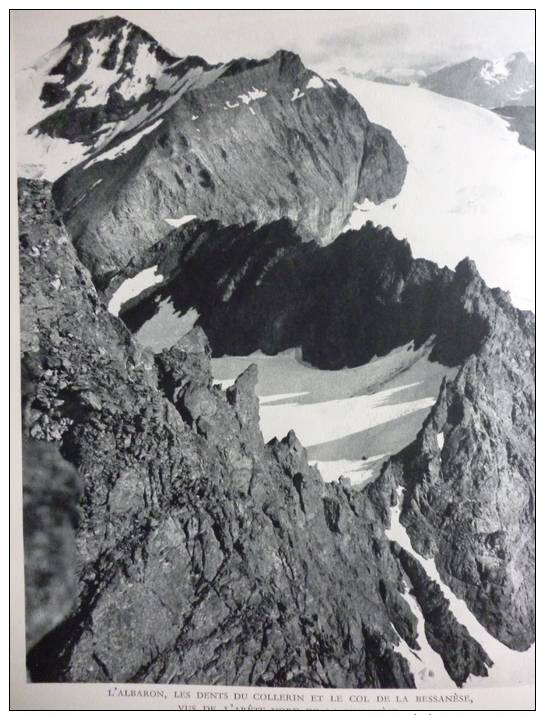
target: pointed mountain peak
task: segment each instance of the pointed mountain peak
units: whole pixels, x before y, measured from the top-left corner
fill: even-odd
[[[115,35],[125,27],[137,27],[123,17],[119,16],[105,17],[102,16],[97,18],[73,25],[69,28],[67,38],[69,40],[76,40],[85,37],[103,37]]]

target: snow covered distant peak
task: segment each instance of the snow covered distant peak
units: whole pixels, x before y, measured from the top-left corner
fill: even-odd
[[[510,75],[510,69],[506,60],[502,58],[485,63],[481,70],[480,75],[485,81],[485,82],[498,84]]]
[[[422,79],[419,85],[441,94],[465,100],[481,106],[492,108],[510,105],[530,106],[535,104],[535,64],[529,61],[524,53],[518,52],[507,57],[493,60],[485,60],[474,57],[464,62],[446,66]]]

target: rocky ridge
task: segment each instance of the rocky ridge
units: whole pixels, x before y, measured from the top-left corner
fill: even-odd
[[[531,62],[523,52],[518,52],[506,58],[495,60],[483,60],[475,57],[457,64],[449,65],[429,74],[420,80],[420,86],[445,95],[471,102],[480,106],[491,108],[507,105],[530,106],[535,105],[535,63]]]
[[[302,242],[291,222],[284,220],[259,228],[254,225],[223,227],[214,222],[189,224],[174,231],[112,282],[106,296],[125,276],[137,274],[143,268],[154,264],[164,280],[121,307],[121,317],[134,333],[155,317],[164,301],[170,301],[175,311],[182,314],[194,307],[199,315],[198,323],[208,335],[214,355],[247,355],[259,349],[271,355],[292,347],[301,347],[303,359],[320,368],[335,369],[360,365],[414,340],[416,348],[434,335],[436,339],[432,358],[449,366],[457,365],[478,348],[490,327],[478,301],[464,303],[466,287],[477,274],[475,266],[468,260],[462,261],[454,272],[423,259],[413,259],[408,241],[398,241],[388,228],[378,228],[368,222],[360,231],[347,231],[326,247]],[[514,318],[517,311],[506,308]]]
[[[392,547],[384,531],[383,500],[352,491],[347,483],[325,485],[317,471],[310,467],[294,433],[265,445],[259,432],[255,369],[249,368],[226,393],[212,386],[207,338],[199,328],[156,357],[137,345],[121,322],[108,313],[72,246],[44,183],[21,181],[19,186],[25,451],[46,447],[55,458],[41,463],[41,476],[27,458],[24,479],[31,513],[53,484],[67,482],[55,463],[65,459],[77,473],[82,496],[78,503],[78,487],[66,489],[66,526],[60,525],[63,543],[76,549],[77,559],[55,559],[46,578],[49,593],[68,580],[76,587],[64,597],[62,610],[49,609],[51,629],[37,628],[29,612],[29,671],[34,681],[111,682],[174,682],[353,687],[406,687],[415,684],[405,659],[396,652],[401,637],[415,649],[415,620],[401,594],[410,583],[423,604],[437,597],[407,558]],[[444,617],[433,626],[439,609],[422,607],[431,629],[444,628],[454,642],[462,644],[463,658],[455,658],[443,631],[435,644],[453,681],[461,685],[470,673],[484,674],[488,660],[480,647],[456,620]],[[28,572],[35,575],[42,554],[31,540],[26,541]],[[36,578],[27,580],[28,604],[35,603]]]
[[[446,365],[462,365],[455,380],[443,387],[437,403],[416,442],[390,463],[376,488],[387,495],[391,480],[406,487],[401,516],[416,549],[427,557],[435,557],[442,579],[461,597],[490,632],[509,647],[524,650],[533,642],[535,626],[533,570],[535,561],[534,489],[535,329],[534,314],[513,308],[504,292],[486,287],[472,261],[464,259],[453,272],[421,259],[413,260],[408,243],[395,239],[389,230],[367,225],[359,232],[348,232],[326,247],[302,243],[286,220],[257,230],[255,226],[222,228],[211,223],[178,229],[144,258],[167,277],[127,305],[120,316],[135,331],[168,299],[180,314],[195,307],[215,355],[250,354],[259,349],[271,354],[300,345],[303,359],[319,367],[333,369],[362,364],[413,340],[417,347],[434,335],[432,358]],[[440,448],[438,433],[445,442]]]
[[[338,235],[355,203],[368,199],[378,203],[399,193],[407,168],[404,153],[389,131],[370,122],[361,106],[337,82],[325,80],[305,67],[298,56],[284,50],[261,62],[242,58],[214,67],[197,57],[174,58],[144,31],[119,17],[74,26],[63,44],[21,78],[20,117],[34,117],[30,127],[24,125],[20,143],[24,164],[26,147],[31,160],[52,164],[42,177],[58,180],[54,194],[81,257],[97,279],[102,281],[169,232],[169,222],[191,215],[228,224],[253,221],[263,224],[286,216],[292,219],[305,239],[326,243]]]

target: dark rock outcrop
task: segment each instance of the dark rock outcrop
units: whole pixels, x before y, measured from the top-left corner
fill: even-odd
[[[415,684],[405,661],[394,649],[399,640],[389,615],[402,587],[402,572],[379,523],[367,514],[363,499],[340,485],[324,485],[294,434],[265,446],[258,428],[254,369],[244,372],[227,394],[211,385],[207,341],[198,328],[155,360],[135,345],[121,322],[107,313],[75,253],[43,183],[20,182],[22,334],[22,364],[29,364],[24,432],[30,443],[50,445],[76,468],[83,487],[77,529],[77,593],[69,615],[59,613],[56,624],[31,650],[27,661],[32,679],[39,681],[132,681],[313,686],[406,687]],[[415,633],[411,613],[394,608],[400,633]],[[25,557],[31,566],[42,553],[29,540]],[[39,508],[39,500],[29,499],[27,519]],[[26,482],[36,480],[32,462],[27,462]]]
[[[487,667],[494,665],[484,650],[469,634],[466,627],[457,623],[449,608],[448,601],[442,593],[439,585],[429,579],[423,567],[406,551],[394,544],[393,549],[410,581],[413,593],[424,616],[426,637],[432,648],[441,654],[446,670],[457,685],[462,686],[471,674],[487,676]]]
[[[413,340],[418,347],[434,334],[436,339],[432,358],[454,367],[477,350],[492,327],[485,301],[490,300],[492,312],[496,301],[471,288],[476,280],[481,285],[474,263],[464,259],[454,272],[422,259],[413,259],[408,242],[396,240],[389,229],[378,229],[369,223],[359,231],[346,232],[325,248],[302,242],[290,222],[282,221],[258,229],[254,225],[224,228],[212,223],[181,228],[146,254],[139,265],[156,264],[165,281],[127,304],[120,315],[133,332],[156,313],[162,300],[171,299],[175,310],[184,313],[193,306],[199,314],[199,322],[209,338],[214,354],[247,355],[259,349],[271,354],[300,345],[304,359],[318,367],[332,369],[359,365]],[[518,320],[519,311],[506,306],[510,319]],[[140,269],[133,265],[131,273]]]
[[[406,662],[395,650],[400,638],[416,649],[415,619],[401,595],[408,576],[426,621],[426,633],[456,682],[487,671],[488,657],[445,608],[444,601],[410,558],[391,545],[385,533],[397,484],[405,486],[401,517],[418,552],[434,556],[442,577],[494,635],[514,648],[522,648],[533,639],[533,571],[531,531],[533,527],[533,323],[530,315],[514,310],[501,292],[487,290],[470,261],[463,262],[454,275],[411,259],[404,244],[381,232],[370,242],[355,234],[344,237],[346,251],[365,249],[373,289],[388,302],[396,293],[386,276],[411,276],[418,289],[434,276],[443,287],[450,320],[478,320],[479,331],[456,379],[446,385],[416,441],[386,465],[379,480],[358,493],[345,482],[325,485],[293,432],[265,446],[259,431],[254,368],[249,368],[226,393],[211,383],[208,340],[198,327],[156,358],[134,342],[122,322],[108,314],[69,239],[44,183],[21,181],[20,186],[22,357],[25,378],[24,437],[32,447],[46,445],[77,469],[81,500],[70,476],[59,514],[75,515],[76,588],[51,599],[50,620],[36,628],[34,639],[52,627],[31,649],[28,658],[29,674],[37,681],[131,681],[351,687],[407,687],[415,684]],[[43,553],[32,538],[25,542],[29,572]],[[39,490],[28,495],[25,513],[28,524],[43,499]],[[63,515],[53,536],[70,545],[74,537]],[[33,460],[26,460],[25,484],[40,483]],[[319,249],[297,242],[286,247],[310,256]],[[60,556],[56,573],[62,576],[71,560]],[[29,582],[30,605],[37,603],[37,583]],[[391,252],[387,273],[380,265]]]
[[[168,111],[164,112],[154,130],[140,137],[132,149],[114,156],[115,148],[131,137],[123,134],[102,154],[97,154],[92,163],[79,165],[58,181],[53,192],[80,255],[97,280],[118,269],[169,232],[167,220],[192,215],[229,224],[255,221],[262,225],[289,216],[305,239],[326,243],[339,234],[356,201],[368,199],[378,203],[400,192],[407,168],[404,153],[389,131],[371,123],[357,101],[337,84],[329,84],[305,68],[298,56],[282,50],[266,61],[257,63],[246,61],[225,66],[213,83],[185,92]]]
[[[504,106],[493,109],[493,111],[498,114],[508,122],[511,130],[515,131],[518,135],[519,143],[535,151],[535,106]]]
[[[356,201],[380,202],[399,193],[406,174],[406,156],[389,131],[370,122],[360,104],[336,82],[326,81],[305,67],[297,54],[282,50],[266,60],[237,59],[221,65],[210,65],[198,57],[177,58],[162,48],[146,31],[118,16],[86,22],[71,28],[63,43],[34,67],[21,73],[18,90],[20,104],[34,119],[20,143],[24,175],[60,179],[54,194],[80,255],[96,280],[125,266],[129,260],[169,232],[168,220],[191,214],[228,224],[253,221],[263,224],[284,217],[292,218],[304,239],[327,243],[339,233]],[[37,97],[27,96],[38,85],[42,112],[36,110]],[[28,119],[23,110],[20,123],[25,126]]]

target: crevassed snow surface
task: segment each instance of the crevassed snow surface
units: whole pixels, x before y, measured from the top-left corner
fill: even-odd
[[[118,316],[122,305],[129,300],[137,296],[143,291],[148,288],[163,281],[163,276],[157,273],[157,266],[153,266],[142,271],[135,276],[124,281],[113,294],[108,305],[108,311],[113,315]]]
[[[429,360],[431,341],[417,350],[410,344],[396,349],[384,357],[375,358],[364,366],[333,371],[317,369],[301,362],[300,351],[292,349],[274,356],[268,356],[258,352],[249,356],[213,358],[212,365],[213,377],[225,388],[252,362],[258,365],[257,393],[260,399],[260,424],[266,442],[273,437],[282,438],[293,428],[307,450],[309,458],[316,463],[326,481],[333,481],[344,475],[350,478],[353,484],[362,484],[377,476],[386,458],[401,449],[413,440],[437,397],[442,379],[453,376],[457,370]]]
[[[416,86],[398,86],[379,83],[328,72],[356,97],[372,121],[390,129],[406,154],[408,165],[406,180],[399,195],[379,205],[364,201],[363,210],[354,210],[347,227],[358,228],[368,220],[391,228],[397,238],[408,238],[415,257],[422,257],[453,268],[466,255],[475,260],[479,271],[489,286],[497,286],[510,291],[513,302],[519,308],[532,309],[534,304],[534,152],[518,143],[516,134],[509,130],[507,122],[493,112],[463,101],[443,96]]]
[[[190,222],[198,217],[195,215],[185,215],[178,218],[170,218],[164,219],[168,224],[176,228],[189,222]]]
[[[523,652],[511,650],[495,638],[482,626],[471,612],[463,599],[458,598],[448,586],[442,581],[433,558],[424,558],[413,549],[408,533],[400,521],[400,506],[404,488],[397,488],[398,503],[390,509],[391,527],[385,532],[389,539],[396,542],[414,557],[422,566],[430,579],[436,582],[449,602],[451,612],[455,617],[484,648],[494,664],[490,669],[487,677],[470,676],[465,685],[472,687],[493,687],[526,685],[534,683],[535,671],[535,645]],[[420,636],[420,624],[418,640],[422,650],[417,653],[428,670],[436,670],[436,657],[430,655],[423,643],[426,635]],[[439,676],[434,683],[428,683],[428,686],[444,687],[443,676],[437,671]],[[416,665],[408,656],[409,664],[412,668]],[[404,656],[409,647],[405,643]],[[413,671],[418,677],[418,671]],[[418,608],[416,601],[414,606]]]

